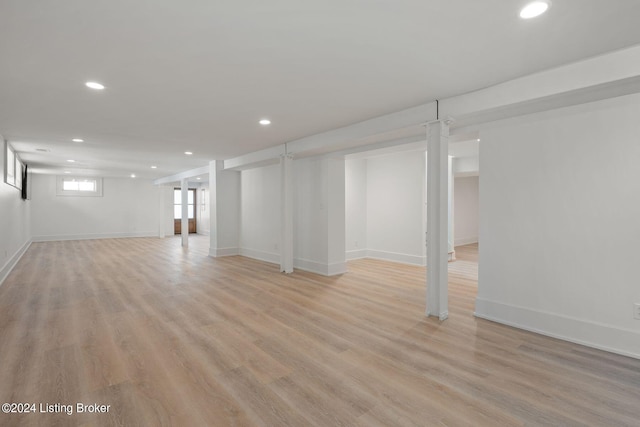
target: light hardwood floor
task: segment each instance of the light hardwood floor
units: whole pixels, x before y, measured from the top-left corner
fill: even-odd
[[[424,268],[371,260],[351,261],[347,275],[329,278],[298,271],[291,275],[279,274],[277,266],[241,257],[213,259],[206,256],[206,239],[193,239],[190,250],[182,250],[179,239],[142,238],[34,243],[0,289],[0,401],[56,404],[95,403],[111,405],[107,414],[0,414],[0,425],[246,426],[450,426],[543,425],[638,426],[640,422],[640,360],[622,357],[474,318],[472,314],[477,282],[477,247],[457,248],[458,261],[450,264],[450,319],[442,323],[425,316]]]

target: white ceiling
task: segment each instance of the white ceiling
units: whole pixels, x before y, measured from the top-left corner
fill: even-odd
[[[119,176],[160,177],[207,164],[208,160],[229,158],[437,99],[464,93],[535,72],[640,43],[640,0],[555,0],[547,15],[526,22],[517,17],[524,0],[327,0],[316,2],[293,0],[180,1],[88,0],[1,0],[0,9],[0,132],[36,170],[57,173],[61,170]],[[108,87],[100,93],[83,87],[86,80],[100,81]],[[260,118],[269,117],[274,123],[266,128],[257,123]],[[84,143],[71,143],[75,137],[86,139]],[[48,148],[48,153],[35,152],[35,148]],[[195,152],[191,157],[182,154],[186,149]],[[69,158],[77,160],[72,166],[65,161]]]

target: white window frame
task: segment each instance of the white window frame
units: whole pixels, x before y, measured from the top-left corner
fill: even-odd
[[[103,197],[103,179],[99,177],[75,176],[66,175],[64,176],[56,176],[56,196],[69,196],[92,197]],[[88,180],[95,181],[95,191],[84,191],[64,190],[64,180],[75,180],[81,181]]]
[[[24,170],[24,165],[15,151],[5,139],[4,144],[4,182],[9,185],[19,190],[22,190],[22,174]],[[13,160],[12,165],[13,175],[9,176],[9,168],[10,162],[9,160],[10,156]]]

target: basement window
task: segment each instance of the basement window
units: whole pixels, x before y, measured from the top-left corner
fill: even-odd
[[[57,176],[56,195],[59,196],[89,196],[100,197],[103,195],[102,190],[102,178],[89,177]]]
[[[4,182],[20,190],[22,189],[22,184],[24,169],[24,165],[14,150],[6,140],[5,142],[5,155]]]

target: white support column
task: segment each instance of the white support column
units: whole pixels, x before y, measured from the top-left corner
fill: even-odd
[[[281,184],[281,227],[280,250],[280,271],[286,273],[293,273],[293,169],[293,160],[291,155],[284,154],[280,158]]]
[[[326,183],[327,201],[326,205],[327,225],[327,275],[331,276],[346,273],[345,230],[345,161],[344,157],[327,159],[327,169]]]
[[[188,211],[188,179],[184,177],[181,181],[181,230],[182,246],[186,248],[188,245],[189,226]]]
[[[218,202],[217,204],[218,192],[218,172],[220,168],[223,168],[223,162],[218,160],[214,160],[209,162],[209,203],[210,227],[210,238],[209,255],[215,257],[217,256],[218,242],[218,219],[217,210]]]
[[[449,126],[448,121],[439,120],[427,123],[427,263],[427,316],[436,316],[441,320],[445,320],[448,316],[448,272],[447,268],[448,256],[448,152]]]
[[[448,155],[448,261],[455,261],[454,230],[454,191],[455,189],[454,184],[455,184],[453,172],[453,157]]]

